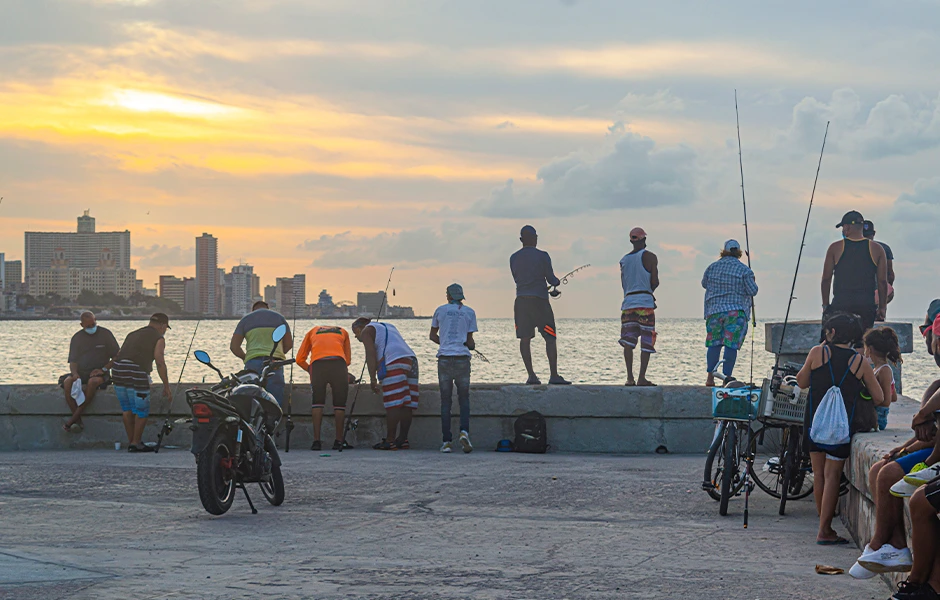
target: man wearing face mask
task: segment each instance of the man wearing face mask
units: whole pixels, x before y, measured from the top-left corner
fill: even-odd
[[[864,237],[864,218],[858,211],[848,211],[836,227],[842,229],[843,239],[831,244],[826,255],[821,283],[823,320],[839,311],[859,315],[863,324],[863,331],[871,328],[875,321],[885,320],[887,297],[887,259],[885,251],[880,245]],[[832,291],[832,300],[830,304],[830,291]],[[876,305],[876,290],[878,301]]]
[[[62,427],[66,431],[79,431],[83,430],[82,414],[99,389],[105,389],[110,382],[110,376],[108,372],[119,349],[118,343],[110,330],[97,325],[95,315],[89,311],[85,311],[80,318],[82,329],[73,335],[70,342],[68,358],[70,373],[63,381],[65,400],[72,414]],[[74,385],[77,381],[81,382],[82,391],[75,398],[72,393]]]

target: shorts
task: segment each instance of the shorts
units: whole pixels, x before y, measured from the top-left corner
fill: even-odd
[[[748,331],[748,316],[746,312],[741,310],[736,310],[709,315],[706,320],[707,335],[705,347],[723,346],[737,350],[741,348]]]
[[[877,414],[878,430],[881,431],[885,430],[887,427],[888,421],[887,421],[890,408],[888,405],[883,407],[875,407],[876,413]]]
[[[150,411],[150,399],[151,393],[149,390],[145,391],[132,388],[115,385],[114,390],[123,412],[132,412],[137,418],[148,418]]]
[[[940,513],[940,481],[934,481],[927,484],[925,488],[925,496],[937,513]]]
[[[342,359],[323,359],[313,362],[310,366],[309,371],[311,379],[312,399],[312,409],[325,408],[327,384],[331,387],[332,395],[333,410],[345,410],[349,387],[346,362]]]
[[[809,435],[805,435],[806,448],[808,452],[815,453],[821,452],[826,454],[827,459],[843,461],[848,459],[851,453],[851,442],[834,447],[830,447],[826,449],[821,448],[813,442]]]
[[[926,460],[934,450],[931,448],[927,448],[911,453],[894,460],[903,470],[904,474],[908,474],[914,466]]]
[[[536,328],[546,340],[556,338],[555,322],[552,308],[548,299],[534,296],[518,296],[514,304],[514,314],[516,334],[517,339],[529,339],[534,338]]]
[[[622,347],[636,348],[639,341],[642,352],[655,353],[654,347],[656,339],[655,324],[655,308],[634,308],[621,311],[621,337],[619,342]]]
[[[383,405],[387,410],[395,407],[402,406],[413,409],[418,408],[419,390],[418,378],[419,380],[418,362],[415,357],[406,357],[386,364],[386,376],[381,382],[383,393]]]

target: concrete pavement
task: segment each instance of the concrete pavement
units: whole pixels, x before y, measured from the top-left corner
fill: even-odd
[[[111,451],[0,453],[0,598],[34,599],[219,598],[517,599],[522,598],[731,598],[736,599],[825,598],[829,600],[889,597],[889,590],[881,580],[856,581],[847,576],[819,576],[813,571],[817,562],[849,569],[859,550],[815,545],[816,515],[810,499],[789,504],[787,517],[776,516],[776,503],[758,490],[751,497],[751,528],[741,529],[742,499],[733,500],[729,518],[718,517],[716,504],[699,489],[705,456],[516,455],[479,450],[470,455],[415,451],[387,453],[359,449],[325,457],[297,447],[285,457],[286,503],[278,508],[267,505],[256,486],[252,491],[260,513],[252,516],[242,496],[223,517],[210,517],[199,504],[192,455],[180,449],[145,455]]]

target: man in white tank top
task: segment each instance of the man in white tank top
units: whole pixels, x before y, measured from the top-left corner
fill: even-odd
[[[646,378],[646,374],[650,355],[655,352],[655,298],[652,293],[659,286],[658,269],[658,260],[655,254],[646,250],[646,232],[639,226],[630,231],[630,239],[634,249],[620,260],[621,280],[624,294],[621,309],[621,337],[619,342],[624,349],[624,356],[628,374],[626,386],[651,386],[655,385]],[[641,351],[639,379],[634,379],[633,368],[633,352],[639,342]]]

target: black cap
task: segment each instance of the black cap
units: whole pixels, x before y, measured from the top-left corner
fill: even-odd
[[[149,322],[154,323],[166,325],[168,329],[170,329],[168,316],[164,313],[155,313],[151,317]]]
[[[861,213],[853,210],[848,212],[844,214],[841,221],[835,226],[838,228],[848,225],[852,224],[863,225],[865,221]]]
[[[865,220],[863,226],[863,235],[866,237],[873,237],[875,233],[875,230],[873,222],[869,220]]]

